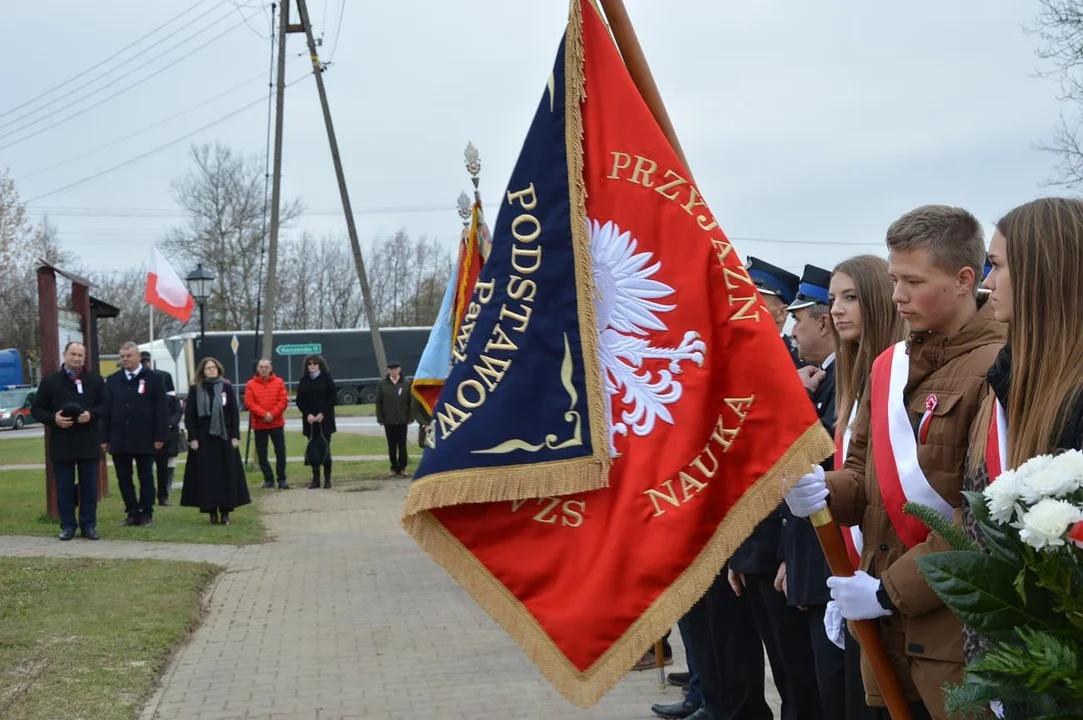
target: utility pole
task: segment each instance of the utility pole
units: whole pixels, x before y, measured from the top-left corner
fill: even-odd
[[[267,251],[267,273],[262,323],[263,329],[261,357],[272,359],[277,283],[277,259],[279,224],[281,189],[281,175],[283,132],[285,76],[286,57],[285,50],[286,34],[297,30],[288,26],[290,0],[279,0],[280,10],[278,33],[275,130],[270,228],[270,234]]]
[[[361,288],[378,368],[377,373],[382,375],[387,364],[387,360],[372,300],[370,288],[365,269],[338,148],[322,74],[322,66],[318,56],[317,49],[307,8],[306,0],[297,0],[302,27],[306,35],[329,141],[330,149],[335,169],[356,268]]]

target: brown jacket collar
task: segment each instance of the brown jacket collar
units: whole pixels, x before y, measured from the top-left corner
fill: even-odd
[[[957,335],[950,336],[930,331],[912,333],[908,343],[908,350],[911,362],[910,375],[911,380],[934,373],[954,359],[969,353],[977,348],[991,344],[1005,342],[1007,329],[1006,324],[996,321],[990,306],[985,303]]]

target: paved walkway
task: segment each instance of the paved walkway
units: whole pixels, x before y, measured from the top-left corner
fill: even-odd
[[[218,562],[227,568],[210,590],[206,620],[168,666],[160,687],[144,711],[141,720],[348,720],[552,720],[563,717],[603,720],[651,719],[650,704],[680,699],[679,690],[658,691],[654,672],[631,673],[591,711],[578,711],[553,690],[505,633],[439,568],[426,557],[398,525],[407,481],[388,481],[326,491],[277,492],[261,501],[274,542],[245,547],[108,541],[63,543],[45,538],[2,538],[2,554],[180,559]],[[677,632],[673,633],[677,658],[684,658]]]

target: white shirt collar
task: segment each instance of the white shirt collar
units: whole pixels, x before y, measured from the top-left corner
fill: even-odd
[[[822,364],[821,367],[822,370],[825,370],[834,362],[836,355],[834,352],[826,358]]]

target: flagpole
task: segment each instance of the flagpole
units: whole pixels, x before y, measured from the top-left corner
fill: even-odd
[[[148,342],[152,343],[154,339],[154,330],[153,311],[154,309],[152,305],[148,307],[149,313],[149,337]]]
[[[637,89],[647,105],[655,120],[686,170],[691,174],[689,166],[644,54],[625,6],[622,0],[599,0],[619,51]]]
[[[623,0],[597,0],[601,5],[615,42],[636,87],[669,143],[691,177],[691,171],[636,34]],[[871,667],[892,720],[912,720],[909,705],[883,644],[878,621],[852,621],[852,625]],[[844,577],[853,575],[853,570],[839,531],[829,509],[825,509],[811,518],[832,574]],[[661,664],[661,640],[655,646],[656,657]]]

